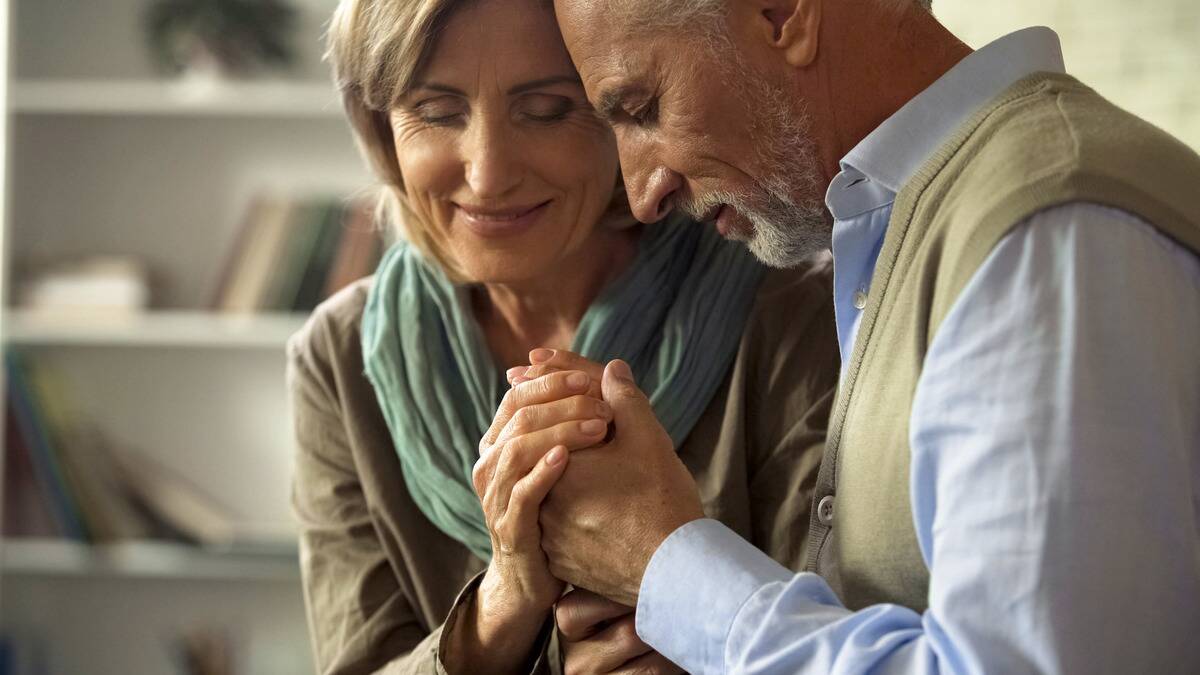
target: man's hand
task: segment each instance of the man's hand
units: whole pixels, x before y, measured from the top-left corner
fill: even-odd
[[[634,608],[614,602],[594,593],[581,589],[575,589],[559,599],[556,610],[556,622],[562,637],[562,646],[565,657],[565,675],[600,673],[643,673],[655,675],[675,675],[683,671],[639,639],[634,629]]]
[[[587,588],[624,605],[635,606],[645,568],[661,542],[679,526],[704,517],[695,482],[677,455],[669,437],[659,423],[645,395],[638,389],[626,364],[619,360],[610,362],[603,373],[602,394],[613,414],[614,430],[610,443],[574,452],[569,465],[543,503],[540,516],[542,544],[549,561],[549,569],[555,577],[579,587]]]

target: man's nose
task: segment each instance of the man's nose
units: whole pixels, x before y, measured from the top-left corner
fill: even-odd
[[[462,150],[465,167],[465,178],[472,191],[477,197],[486,199],[504,196],[520,183],[522,176],[520,150],[512,141],[512,135],[502,122],[479,120],[473,122],[463,142]]]
[[[635,217],[640,221],[648,224],[656,222],[664,218],[674,206],[674,202],[683,186],[683,180],[680,175],[664,166],[625,160],[631,153],[622,152],[622,169],[631,208]]]

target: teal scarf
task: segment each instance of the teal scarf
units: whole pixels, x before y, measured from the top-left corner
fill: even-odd
[[[481,507],[472,487],[471,472],[478,455],[478,442],[489,427],[505,386],[471,311],[468,287],[453,285],[412,247],[402,242],[389,249],[380,264],[362,319],[362,344],[366,374],[372,383],[397,451],[408,490],[416,504],[435,525],[486,561],[491,557],[490,539]],[[743,245],[723,240],[712,227],[673,217],[645,229],[634,261],[591,305],[579,324],[572,350],[600,364],[619,357],[629,362],[641,388],[646,392],[659,419],[677,447],[683,442],[718,388],[736,352],[763,270]]]

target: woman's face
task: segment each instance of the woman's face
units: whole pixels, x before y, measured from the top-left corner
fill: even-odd
[[[610,205],[617,182],[618,161],[614,136],[594,115],[551,13],[540,0],[479,0],[457,11],[448,21],[415,84],[390,115],[398,159],[409,204],[471,281],[509,283],[533,279],[570,265],[573,257],[598,253],[589,249],[599,221]]]

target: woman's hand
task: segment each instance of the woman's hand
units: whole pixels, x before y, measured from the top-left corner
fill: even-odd
[[[490,444],[483,447],[472,476],[475,489],[480,498],[492,541],[493,557],[480,589],[485,597],[498,597],[524,611],[543,614],[551,608],[563,590],[562,582],[550,575],[542,548],[538,519],[541,502],[567,465],[567,452],[593,446],[603,439],[612,412],[607,405],[582,393],[592,384],[583,373],[564,371],[518,385],[507,393],[500,411],[519,406]]]
[[[562,646],[565,658],[564,675],[574,675],[582,673],[643,673],[661,675],[675,675],[682,672],[680,668],[644,643],[636,634],[634,608],[620,604],[583,589],[575,589],[561,598],[556,609],[556,622],[562,637]]]
[[[550,373],[571,370],[585,372],[591,380],[592,385],[587,393],[597,399],[601,398],[600,384],[605,366],[589,360],[570,351],[542,348],[531,351],[529,355],[530,366],[520,366],[509,369],[506,373],[510,384],[516,384],[532,380]]]
[[[529,659],[538,632],[563,589],[563,583],[550,574],[542,547],[538,519],[541,502],[565,469],[570,451],[595,445],[603,439],[612,413],[607,406],[584,393],[592,386],[586,374],[577,371],[561,371],[516,386],[507,393],[492,427],[481,442],[481,456],[471,476],[491,535],[493,556],[462,625],[455,627],[441,660],[450,672],[512,672]]]

